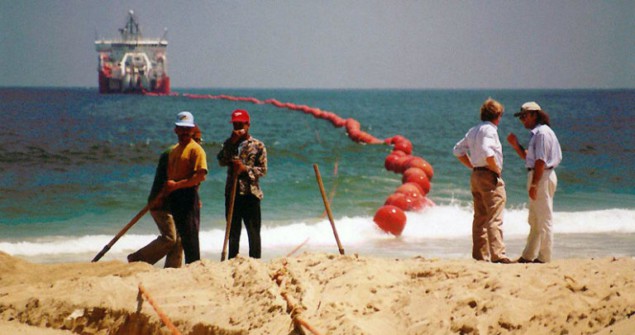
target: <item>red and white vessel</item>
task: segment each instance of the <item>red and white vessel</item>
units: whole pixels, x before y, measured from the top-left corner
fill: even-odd
[[[166,51],[168,43],[164,36],[159,39],[149,39],[143,38],[134,12],[130,10],[125,27],[120,29],[120,38],[109,40],[103,39],[94,41],[98,57],[99,93],[147,93],[170,94],[170,79],[167,73],[167,62]]]

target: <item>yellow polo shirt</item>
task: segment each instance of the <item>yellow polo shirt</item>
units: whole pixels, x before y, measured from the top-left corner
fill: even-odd
[[[207,171],[208,170],[205,150],[197,143],[192,140],[186,145],[184,146],[177,144],[170,150],[168,165],[168,179],[171,180],[178,181],[191,178],[196,171],[203,170]]]

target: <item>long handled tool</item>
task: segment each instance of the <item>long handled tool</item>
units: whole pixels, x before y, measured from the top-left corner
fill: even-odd
[[[169,318],[160,307],[154,300],[148,291],[143,287],[140,282],[138,286],[140,295],[146,299],[153,308],[165,326],[170,330],[173,335],[181,335],[181,333],[174,325]]]
[[[144,208],[140,210],[134,218],[125,226],[121,230],[93,259],[92,262],[96,262],[103,257],[105,253],[109,251],[112,246],[116,243],[118,239],[122,236],[148,212],[150,206],[148,203]]]
[[[344,255],[344,250],[342,246],[335,226],[328,199],[327,198],[318,166],[317,164],[313,164],[317,180],[323,200],[333,232],[341,255]]]
[[[229,206],[226,221],[226,228],[224,240],[223,247],[221,255],[221,261],[225,261],[227,254],[227,249],[230,232],[233,218],[234,206],[237,188],[238,174],[234,173],[230,198]]]

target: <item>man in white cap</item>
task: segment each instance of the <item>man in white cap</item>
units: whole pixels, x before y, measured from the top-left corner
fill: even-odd
[[[528,220],[530,227],[530,231],[524,251],[518,261],[520,263],[545,263],[551,261],[553,245],[553,200],[557,186],[557,178],[555,170],[562,160],[562,154],[559,142],[554,132],[550,127],[549,115],[535,102],[527,102],[521,106],[521,110],[513,115],[522,122],[524,127],[530,130],[530,138],[526,149],[519,144],[517,137],[513,132],[508,135],[507,140],[517,153],[524,161],[528,172],[527,185],[529,200],[529,213]]]
[[[185,258],[185,263],[188,264],[200,260],[199,232],[200,224],[200,202],[198,192],[198,187],[206,178],[208,170],[205,150],[193,139],[195,128],[194,117],[190,112],[184,111],[177,115],[174,131],[178,138],[178,143],[171,148],[168,160],[167,180],[164,187],[167,197],[168,210],[173,217],[177,230],[180,236]]]
[[[183,251],[180,237],[177,231],[173,216],[169,211],[165,198],[164,186],[167,180],[167,176],[169,155],[172,147],[161,154],[156,170],[154,179],[148,199],[150,213],[159,229],[160,235],[148,244],[133,253],[129,254],[127,258],[129,262],[145,262],[153,265],[165,256],[165,268],[177,268],[181,267],[183,259]],[[193,140],[199,144],[203,143],[201,131],[197,125],[193,129]]]
[[[129,254],[127,258],[129,262],[145,262],[153,265],[165,256],[165,268],[178,268],[182,266],[183,253],[180,238],[177,232],[173,217],[168,208],[165,199],[164,185],[167,180],[167,171],[170,148],[161,154],[156,170],[154,179],[148,199],[150,213],[154,220],[160,233],[158,237],[145,246],[133,253]]]

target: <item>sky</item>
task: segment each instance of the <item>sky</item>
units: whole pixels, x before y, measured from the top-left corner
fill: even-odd
[[[134,9],[145,37],[159,38],[168,29],[168,70],[173,88],[330,88],[446,89],[601,88],[635,88],[635,0],[535,0],[430,1],[374,0],[265,0],[189,1],[119,0],[0,0],[0,87],[97,87],[97,55],[94,44],[96,38],[114,38],[125,24],[128,11]]]

